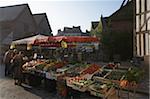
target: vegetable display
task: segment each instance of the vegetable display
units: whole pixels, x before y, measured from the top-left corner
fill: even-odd
[[[117,71],[112,71],[107,77],[106,75],[106,79],[115,80],[120,80],[123,76],[124,74],[125,76],[125,72]]]
[[[90,93],[95,96],[105,98],[110,94],[112,94],[114,91],[113,84],[109,83],[96,82],[94,83],[90,86],[89,87]]]
[[[81,74],[92,74],[96,71],[100,69],[100,67],[98,65],[94,64],[91,65],[84,70],[83,70]]]
[[[63,61],[49,60],[33,60],[29,62],[27,62],[22,66],[24,70],[24,71],[28,71],[32,73],[31,71],[34,71],[33,74],[36,70],[36,73],[40,71],[43,76],[41,77],[45,77],[48,79],[52,80],[63,81],[66,85],[66,86],[70,87],[75,90],[77,90],[81,92],[89,91],[91,94],[92,95],[105,98],[109,95],[115,91],[113,90],[117,87],[124,88],[129,88],[137,85],[142,75],[143,71],[139,70],[141,69],[133,68],[122,68],[118,67],[114,64],[110,63],[106,65],[102,66],[97,65],[95,64],[79,63],[69,64]],[[64,90],[62,89],[61,89],[62,91]]]

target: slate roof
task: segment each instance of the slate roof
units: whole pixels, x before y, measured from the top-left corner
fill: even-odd
[[[43,19],[44,17],[45,19],[45,13],[41,13],[39,14],[33,14],[33,16],[36,22],[36,24],[40,24],[40,23]]]
[[[131,1],[126,3],[124,6],[120,7],[120,9],[119,9],[111,15],[108,17],[112,19],[110,20],[132,20],[133,18],[133,0]]]
[[[52,31],[52,30],[48,20],[47,17],[46,13],[40,13],[38,14],[33,14],[33,16],[37,25],[39,25],[45,18],[46,20],[48,25],[51,33]]]
[[[27,6],[28,8],[28,4],[24,4],[20,5],[16,5],[10,6],[0,7],[0,22],[7,21],[12,21],[16,19],[22,12]]]
[[[56,35],[61,36],[67,35],[68,37],[68,34],[72,36],[90,36],[90,33],[82,32],[81,28],[79,27],[81,26],[75,26],[71,27],[64,27],[64,30],[62,32],[60,28],[58,31],[58,34]]]

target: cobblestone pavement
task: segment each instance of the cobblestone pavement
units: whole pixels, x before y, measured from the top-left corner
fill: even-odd
[[[4,77],[4,66],[0,66],[0,99],[60,99],[56,93],[51,93],[47,91],[46,91],[42,88],[38,87],[40,88],[27,88],[19,86],[15,86],[13,82],[13,79],[6,77]],[[99,98],[92,96],[91,96],[88,94],[82,93],[84,94],[80,94],[80,97],[68,98],[71,99],[99,99]],[[140,94],[136,94],[136,98],[133,98],[133,94],[132,93],[128,94],[130,95],[130,99],[149,99],[149,96],[148,95]],[[120,99],[128,99],[127,96],[126,92],[122,91],[124,92],[121,92],[121,96]],[[112,96],[107,99],[119,99],[115,96]]]

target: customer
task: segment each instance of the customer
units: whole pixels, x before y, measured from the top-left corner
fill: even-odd
[[[13,62],[14,66],[13,64],[14,68],[14,77],[15,83],[13,84],[17,85],[21,85],[22,81],[22,76],[23,78],[22,71],[22,66],[24,62],[23,61],[23,52],[20,51],[19,54],[15,55],[13,59]]]
[[[3,61],[5,65],[5,76],[7,76],[10,72],[9,71],[11,64],[10,62],[13,57],[13,50],[9,49],[5,54],[3,60]]]
[[[11,75],[12,77],[13,75],[13,69],[14,65],[13,67],[14,64],[12,63],[13,59],[14,56],[18,54],[18,53],[17,49],[14,49],[12,53],[12,57],[10,63],[9,72]]]

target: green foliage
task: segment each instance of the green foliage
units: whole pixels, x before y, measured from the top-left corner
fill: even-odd
[[[133,81],[137,83],[140,81],[143,75],[143,71],[139,68],[133,67],[135,68],[132,68],[128,71],[127,72],[125,76],[125,79],[129,81],[129,82],[133,82]]]

